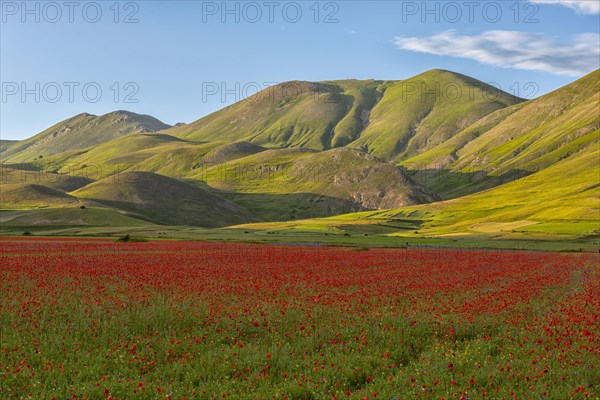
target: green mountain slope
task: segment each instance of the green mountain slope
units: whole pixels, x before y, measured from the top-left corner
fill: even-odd
[[[79,203],[78,199],[65,193],[65,192],[46,186],[38,184],[2,184],[0,192],[0,208],[15,209],[66,206],[73,206]]]
[[[244,229],[288,231],[334,231],[367,232],[391,236],[418,237],[479,235],[488,237],[521,238],[546,236],[571,238],[581,236],[592,236],[600,234],[600,148],[588,148],[530,176],[475,194],[451,200],[391,210],[349,214],[327,218],[290,222],[243,225]]]
[[[14,166],[2,164],[0,170],[0,190],[3,184],[36,184],[66,192],[72,191],[80,188],[92,182],[89,178],[67,174],[60,174],[44,169],[35,169],[34,167],[21,164],[14,165]]]
[[[363,81],[291,82],[276,86],[190,124],[163,129],[157,121],[123,111],[97,117],[81,114],[25,141],[5,143],[0,179],[0,206],[3,214],[35,221],[64,209],[75,226],[88,226],[79,220],[79,205],[113,217],[108,225],[135,218],[136,224],[181,225],[216,227],[244,224],[242,229],[295,231],[310,229],[407,237],[469,235],[501,236],[560,235],[572,237],[597,234],[600,217],[600,70],[540,98],[525,102],[466,76],[446,71],[432,70],[405,81]],[[45,213],[24,213],[46,207]]]
[[[388,84],[383,97],[371,111],[368,125],[357,140],[351,143],[351,147],[360,148],[386,160],[401,160],[420,153],[443,142],[483,117],[495,111],[518,103],[522,100],[474,79],[463,75],[441,70],[431,70],[407,80]]]
[[[352,98],[343,92],[339,85],[331,83],[317,83],[292,81],[270,87],[242,101],[225,108],[190,124],[173,128],[168,133],[190,140],[201,141],[227,140],[232,141],[246,140],[256,144],[272,147],[302,147],[318,150],[330,148],[335,127],[345,116],[352,104]],[[365,90],[375,92],[378,82],[364,82]]]
[[[65,193],[80,188],[92,182],[92,180],[82,177],[57,174],[46,170],[36,170],[32,165],[2,165],[0,169],[0,209],[22,209],[46,207],[66,207],[79,205],[80,201],[76,198]]]
[[[14,146],[18,144],[18,141],[14,140],[1,140],[0,138],[0,157],[2,157],[2,154],[6,152],[12,148]]]
[[[116,111],[100,116],[84,113],[63,121],[32,137],[10,146],[5,152],[1,153],[3,159],[13,162],[28,162],[51,155],[77,149],[82,149],[94,146],[128,134],[159,131],[170,127],[153,117],[125,111]]]
[[[247,142],[239,142],[231,143],[219,141],[209,143],[197,144],[189,146],[179,146],[175,148],[164,148],[158,153],[134,166],[134,170],[149,171],[172,177],[186,177],[193,176],[206,170],[207,168],[218,165],[226,165],[233,160],[257,153],[266,149]]]
[[[141,133],[143,134],[127,135],[99,145],[87,150],[72,153],[66,158],[56,163],[54,157],[60,157],[61,154],[51,157],[46,160],[63,166],[58,170],[62,173],[87,176],[95,180],[128,170],[143,161],[156,155],[163,154],[171,150],[178,150],[188,148],[195,149],[203,145],[195,143],[190,143],[169,135],[154,133]]]
[[[79,207],[69,207],[42,209],[20,210],[3,210],[0,214],[0,231],[15,232],[22,232],[27,231],[44,234],[45,232],[54,233],[58,230],[69,229],[77,229],[70,234],[76,234],[83,230],[88,233],[90,228],[101,227],[112,227],[118,231],[121,227],[133,228],[138,227],[144,227],[148,229],[156,229],[160,227],[143,220],[127,216],[125,212],[104,207],[86,207],[84,210]]]
[[[413,176],[427,186],[449,198],[475,192],[507,182],[544,169],[590,146],[598,146],[599,141],[598,132],[600,125],[600,69],[564,87],[529,102],[500,110],[485,117],[445,142],[421,154],[402,162],[406,168],[413,171]]]
[[[522,100],[466,76],[446,71],[432,70],[405,81],[330,81],[317,83],[303,82],[289,82],[274,86],[190,124],[172,128],[166,132],[189,140],[200,141],[229,140],[233,141],[244,140],[267,147],[300,147],[317,150],[348,146],[366,151],[388,161],[403,159],[437,145],[488,114],[502,108],[518,103]]]

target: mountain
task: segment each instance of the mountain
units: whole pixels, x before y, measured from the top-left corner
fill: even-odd
[[[176,179],[149,172],[141,172],[135,171],[121,173],[99,180],[69,194],[73,196],[94,201],[116,209],[127,211],[130,216],[135,216],[151,222],[166,225],[188,225],[208,227],[218,227],[257,220],[250,213],[236,205],[214,194]]]
[[[398,168],[371,155],[354,149],[340,148],[320,152],[298,148],[292,149],[270,149],[236,159],[232,162],[213,164],[200,164],[188,178],[204,182],[224,196],[266,220],[281,220],[333,215],[355,211],[390,208],[439,200],[436,194],[417,184]]]
[[[190,124],[181,124],[154,132],[162,126],[142,127],[136,114],[117,112],[98,117],[82,114],[26,140],[4,145],[0,194],[1,220],[21,230],[21,222],[59,224],[75,227],[98,223],[105,216],[105,225],[114,227],[127,222],[132,226],[184,225],[206,227],[222,227],[241,224],[244,230],[289,230],[321,228],[334,232],[357,232],[391,236],[495,235],[508,237],[597,235],[599,219],[600,70],[534,100],[524,101],[463,75],[441,70],[432,70],[403,81],[348,80],[313,83],[296,81],[278,85]]]
[[[5,151],[1,153],[2,158],[14,162],[28,162],[55,154],[67,152],[72,150],[89,148],[122,136],[136,133],[153,132],[166,129],[170,126],[151,116],[137,114],[126,111],[116,111],[101,116],[97,116],[85,113],[80,114],[59,123],[28,139],[12,145]]]
[[[507,239],[522,239],[541,238],[545,240],[554,239],[597,238],[600,233],[600,150],[597,145],[572,155],[541,171],[515,181],[477,193],[450,200],[383,211],[374,211],[350,214],[335,217],[276,223],[264,223],[244,225],[239,228],[273,232],[365,232],[399,238],[434,237],[458,238],[463,237]]]
[[[399,81],[350,80],[342,81],[310,82],[294,81],[276,85],[192,123],[170,129],[165,132],[191,141],[243,140],[267,147],[300,147],[315,150],[323,150],[345,146],[361,149],[387,161],[401,160],[433,147],[449,138],[494,111],[524,101],[477,80],[448,71],[432,70],[407,80]]]
[[[600,116],[600,69],[568,85],[536,99],[494,112],[442,143],[418,155],[404,161],[400,164],[412,171],[412,176],[427,186],[449,198],[457,197],[499,185],[545,169],[570,156],[590,147],[597,147],[599,142]]]

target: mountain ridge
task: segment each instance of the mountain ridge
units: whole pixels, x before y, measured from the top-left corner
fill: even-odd
[[[280,223],[346,215],[344,224],[355,227],[355,212],[397,211],[403,221],[414,221],[401,228],[412,234],[450,235],[459,232],[476,232],[481,224],[489,232],[488,223],[524,229],[526,225],[570,224],[580,220],[591,221],[595,200],[600,201],[592,163],[600,138],[600,69],[535,100],[524,101],[473,78],[449,71],[434,69],[401,81],[370,80],[294,81],[274,86],[271,92],[261,92],[193,122],[170,127],[151,117],[120,110],[100,116],[83,113],[73,117],[77,124],[64,121],[23,142],[1,142],[4,196],[0,189],[0,207],[24,211],[35,208],[61,209],[78,221],[99,221],[95,218],[80,219],[82,212],[66,211],[80,205],[91,208],[89,214],[110,216],[109,225],[137,219],[145,223],[219,227],[264,221]],[[17,179],[47,173],[50,182]],[[117,177],[132,177],[131,189],[115,183]],[[499,212],[493,199],[502,199],[508,211]],[[579,169],[576,182],[563,168]],[[581,206],[571,207],[560,204],[561,197]],[[385,232],[392,233],[395,222],[386,222]],[[552,219],[552,212],[566,216],[561,220]],[[520,202],[513,191],[521,191],[524,202]],[[29,195],[34,202],[18,200]],[[47,212],[38,210],[35,215],[39,218]],[[58,135],[66,126],[72,129]]]

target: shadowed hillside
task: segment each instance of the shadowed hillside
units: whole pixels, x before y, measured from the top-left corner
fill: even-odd
[[[247,211],[216,195],[178,180],[149,172],[124,172],[91,184],[71,193],[71,195],[81,198],[89,199],[119,209],[125,210],[151,222],[168,225],[192,225],[208,227],[218,227],[255,220]]]
[[[390,208],[438,200],[437,195],[415,183],[398,168],[370,155],[353,149],[340,148],[321,152],[303,149],[291,149],[269,150],[229,162],[216,165],[210,164],[197,169],[195,174],[188,177],[206,182],[210,186],[221,191],[223,196],[227,197],[265,219],[278,220],[333,215],[359,210]]]

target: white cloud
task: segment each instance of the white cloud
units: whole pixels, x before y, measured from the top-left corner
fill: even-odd
[[[409,51],[476,60],[481,63],[499,67],[543,71],[561,75],[580,76],[599,68],[600,48],[600,35],[595,33],[587,33],[574,36],[571,44],[561,44],[552,38],[540,33],[496,30],[484,32],[478,35],[461,35],[452,29],[429,37],[394,37],[394,43],[398,48]]]
[[[574,10],[580,14],[592,14],[590,15],[600,14],[600,0],[529,0],[530,3],[559,5],[568,7]]]

